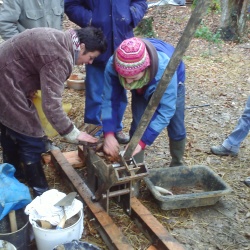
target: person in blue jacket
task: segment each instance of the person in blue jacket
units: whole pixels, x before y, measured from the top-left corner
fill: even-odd
[[[84,122],[87,123],[102,126],[101,116],[102,98],[104,79],[104,74],[105,66],[109,58],[113,55],[114,51],[124,39],[134,37],[133,30],[138,24],[141,21],[147,10],[147,1],[145,0],[97,0],[93,1],[87,0],[65,0],[65,12],[69,19],[80,27],[93,26],[102,29],[108,41],[108,48],[106,52],[98,57],[92,65],[86,65],[86,77],[85,81],[86,89],[85,109]],[[127,143],[129,140],[129,136],[122,132],[123,127],[122,123],[116,125],[115,136],[120,143]],[[123,114],[126,107],[126,103],[121,103],[119,114]],[[122,122],[122,117],[119,118]]]
[[[123,41],[109,60],[106,66],[105,72],[104,99],[103,103],[102,116],[104,136],[104,152],[113,157],[117,157],[119,153],[119,145],[114,135],[116,127],[120,122],[120,118],[124,114],[120,114],[119,106],[126,98],[127,90],[131,90],[132,98],[131,108],[132,110],[132,121],[130,131],[132,137],[136,129],[151,97],[160,81],[174,51],[174,46],[157,39],[142,39],[135,37]],[[167,127],[169,140],[171,159],[170,167],[183,165],[183,158],[185,147],[186,131],[184,122],[185,100],[185,64],[181,61],[168,86],[154,114],[133,154],[134,155],[145,149],[146,145],[151,145],[163,129]]]

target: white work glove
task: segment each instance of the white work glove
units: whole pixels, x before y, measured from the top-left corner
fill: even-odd
[[[99,140],[98,139],[92,136],[85,132],[80,131],[74,126],[73,130],[69,133],[67,135],[63,136],[68,142],[73,143],[77,143],[75,144],[79,143],[79,141],[94,143],[95,143]]]

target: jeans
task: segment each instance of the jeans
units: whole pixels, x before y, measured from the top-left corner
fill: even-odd
[[[245,139],[249,132],[250,126],[250,96],[249,96],[246,104],[245,109],[242,115],[239,120],[237,125],[235,128],[223,143],[222,145],[228,150],[232,151],[233,152],[238,153],[240,146],[240,145],[244,139]]]
[[[102,98],[104,86],[104,75],[105,65],[98,66],[96,65],[86,65],[86,78],[85,82],[86,90],[85,108],[84,121],[86,123],[93,124],[98,126],[102,126],[101,117],[102,102],[103,96]],[[119,121],[121,121],[116,130],[117,132],[122,130],[123,127],[122,122],[123,116],[125,112],[127,104],[126,102],[122,102],[119,109],[119,113],[120,117],[118,117]]]
[[[12,130],[1,124],[1,144],[3,151],[9,154],[13,153],[13,155],[17,155],[14,153],[18,153],[20,161],[25,164],[31,164],[36,163],[41,161],[41,154],[45,152],[45,146],[44,137],[40,138],[35,138],[20,134]]]
[[[175,141],[179,141],[185,139],[186,137],[185,118],[185,84],[180,82],[178,85],[177,96],[176,106],[176,110],[174,115],[171,119],[169,124],[167,128],[169,138]]]
[[[186,130],[184,121],[185,117],[185,84],[180,82],[178,85],[177,96],[176,105],[176,109],[175,113],[171,119],[167,128],[169,138],[175,141],[178,141],[183,139],[186,138]],[[133,119],[131,124],[130,133],[130,137],[132,137],[136,129],[145,110],[148,104],[149,100],[144,100],[146,99],[142,95],[138,95],[135,91],[131,91],[132,95],[132,109]]]

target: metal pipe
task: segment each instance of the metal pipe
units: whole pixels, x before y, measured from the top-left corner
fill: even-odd
[[[124,189],[115,191],[109,192],[108,198],[110,198],[123,195],[128,194],[130,193],[130,189],[128,188]],[[105,199],[107,198],[107,195],[106,194],[102,194],[102,198]]]

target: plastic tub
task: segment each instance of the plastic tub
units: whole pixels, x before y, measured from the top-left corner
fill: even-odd
[[[18,230],[14,232],[11,232],[10,226],[9,219],[8,215],[3,218],[0,222],[0,240],[4,240],[9,242],[15,246],[17,250],[25,250],[29,249],[30,237],[30,233],[29,228],[30,230],[28,216],[24,213],[23,209],[20,209],[15,211],[16,215],[17,226]]]
[[[151,192],[160,205],[161,209],[166,210],[185,208],[212,205],[216,203],[221,197],[228,194],[232,192],[232,189],[214,172],[209,168],[205,166],[197,165],[198,166],[188,167],[184,166],[176,167],[164,168],[150,169],[149,174],[144,180],[148,188]],[[165,195],[161,193],[157,190],[155,186],[159,186],[172,192],[174,195]]]
[[[65,243],[57,246],[52,249],[55,250],[100,250],[100,248],[98,248],[98,247],[86,242],[84,242],[73,240],[75,241]]]
[[[68,80],[67,78],[67,87],[70,88],[77,90],[84,90],[85,88],[85,75],[80,73],[76,73],[72,74],[69,78]]]
[[[68,227],[61,229],[55,230],[57,229],[44,229],[38,226],[36,226],[32,225],[33,230],[37,247],[38,250],[49,250],[53,249],[56,245],[62,244],[66,241],[78,240],[81,238],[83,231],[83,210],[81,210],[78,214],[79,218],[74,224]]]

